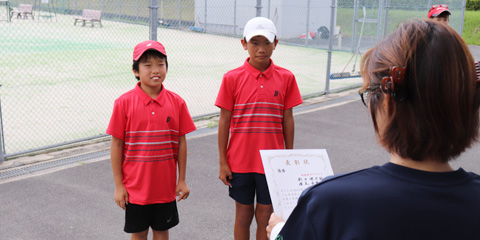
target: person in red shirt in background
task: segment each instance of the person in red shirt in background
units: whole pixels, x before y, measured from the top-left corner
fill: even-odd
[[[428,13],[428,18],[431,19],[448,24],[451,13],[448,8],[448,5],[446,4],[438,4],[432,6]]]
[[[216,100],[215,105],[221,108],[218,133],[219,161],[219,178],[224,184],[229,186],[229,194],[236,202],[236,211],[234,233],[234,240],[249,240],[250,226],[254,215],[257,223],[256,240],[263,240],[267,239],[266,228],[269,218],[273,210],[259,150],[266,149],[292,149],[294,145],[294,122],[292,108],[303,102],[294,75],[289,71],[274,64],[270,57],[277,45],[276,30],[275,26],[271,20],[261,17],[256,17],[247,22],[241,42],[244,49],[248,51],[249,56],[242,66],[228,72],[224,75],[221,87]],[[257,200],[256,207],[254,203],[255,195]]]

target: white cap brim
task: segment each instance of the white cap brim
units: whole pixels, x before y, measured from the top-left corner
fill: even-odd
[[[264,36],[269,42],[273,43],[273,42],[275,38],[275,34],[274,34],[271,32],[264,29],[259,29],[252,32],[251,32],[245,36],[247,42],[250,41],[251,38],[255,36]]]

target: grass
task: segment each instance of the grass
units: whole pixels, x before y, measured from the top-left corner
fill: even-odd
[[[470,45],[480,45],[480,11],[465,11],[465,15],[463,29],[463,39]],[[389,10],[387,29],[387,34],[392,32],[397,28],[398,24],[406,19],[425,18],[425,11],[405,10]],[[342,35],[347,36],[352,36],[352,31],[353,8],[338,8],[337,14],[338,14],[337,19],[349,19],[349,21],[338,21],[337,24],[341,27]],[[452,10],[452,16],[449,25],[459,31],[461,23],[461,11]],[[377,31],[376,24],[365,24],[364,32],[364,36],[376,36]],[[377,9],[367,9],[367,19],[372,19],[377,18],[378,14]],[[361,8],[358,13],[358,19],[363,19],[363,11]],[[357,34],[359,34],[361,27],[361,23],[358,23],[358,29]]]
[[[472,45],[480,45],[480,11],[466,11],[465,14],[464,26],[463,31],[463,37],[467,44]]]

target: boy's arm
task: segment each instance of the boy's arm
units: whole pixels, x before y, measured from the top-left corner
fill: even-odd
[[[176,195],[179,196],[177,201],[180,201],[188,198],[190,191],[189,187],[187,185],[185,180],[186,178],[186,174],[187,152],[187,146],[186,139],[185,135],[179,137],[178,148],[178,153],[177,157],[178,165],[178,174],[179,172],[178,182],[176,188]]]
[[[222,108],[221,109],[219,122],[218,133],[218,137],[219,159],[219,179],[226,185],[231,186],[230,180],[232,179],[232,173],[227,162],[226,155],[229,137],[230,122],[232,116],[232,112],[226,109]]]
[[[128,193],[125,188],[122,181],[123,175],[123,156],[122,158],[123,153],[124,141],[116,137],[112,136],[111,149],[111,162],[115,187],[114,199],[118,206],[125,210],[125,205],[128,204],[128,197],[129,199]]]
[[[283,122],[283,132],[285,145],[285,149],[293,149],[294,145],[294,123],[293,112],[293,108],[291,108],[284,111]]]

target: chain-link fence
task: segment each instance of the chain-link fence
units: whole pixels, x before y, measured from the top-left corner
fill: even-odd
[[[0,163],[4,158],[103,136],[111,114],[114,100],[123,93],[134,87],[136,80],[131,70],[133,46],[154,36],[165,45],[169,60],[169,70],[163,86],[177,93],[185,99],[193,117],[198,118],[219,113],[214,103],[224,73],[243,64],[248,55],[240,43],[243,27],[250,18],[257,16],[268,17],[276,23],[280,42],[271,58],[275,63],[292,71],[296,76],[302,95],[306,97],[358,86],[362,81],[357,75],[361,54],[394,29],[402,20],[410,18],[425,18],[430,5],[440,3],[429,0],[295,0],[46,0],[0,0],[0,94],[1,98],[0,115],[1,144]],[[461,32],[465,0],[451,0],[440,2],[449,4],[452,13],[450,25]],[[74,25],[74,17],[81,16],[83,9],[101,10],[102,27],[78,24]],[[32,14],[18,13],[21,3],[33,6]],[[158,16],[158,21],[150,22],[152,9]]]

